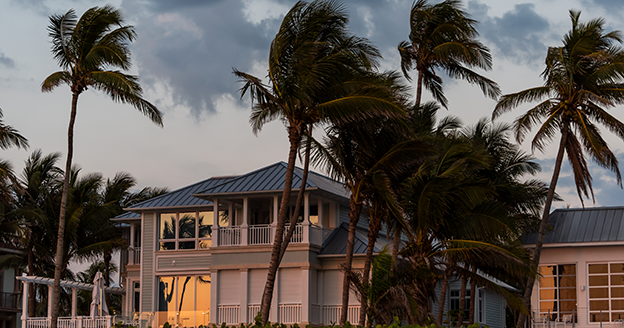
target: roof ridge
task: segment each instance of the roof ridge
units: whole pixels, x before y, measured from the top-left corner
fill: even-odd
[[[139,203],[133,205],[127,208],[134,208],[144,203],[162,198],[169,195],[183,190],[206,182],[210,180],[225,179],[229,179],[226,177],[211,177],[200,181],[177,189],[166,193],[143,201]]]
[[[225,181],[222,183],[203,190],[196,193],[194,194],[201,194],[205,193],[210,190],[215,189],[222,186],[226,184],[232,183],[239,180],[267,169],[280,165],[284,166],[284,169],[287,169],[287,163],[283,162],[284,161],[280,161],[266,166],[247,173],[240,175],[239,175],[232,179]]]

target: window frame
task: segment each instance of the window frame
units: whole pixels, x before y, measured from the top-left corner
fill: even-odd
[[[553,321],[565,315],[571,314],[578,315],[578,267],[578,263],[548,263],[548,264],[539,264],[540,276],[538,279],[538,293],[537,297],[538,303],[537,311],[539,316],[551,316],[548,320]],[[572,277],[572,275],[575,279],[574,287],[561,287],[560,284],[561,280],[565,277]],[[571,302],[574,300],[575,308],[570,314],[568,311],[562,311],[561,306],[561,302]],[[575,299],[561,299],[561,289],[570,290],[574,290]],[[541,302],[553,302],[556,304],[556,308],[549,311],[542,311]],[[551,267],[556,267],[556,274],[546,274],[548,275],[541,274],[541,267]],[[543,278],[553,278],[555,282],[555,286],[543,287],[541,283]],[[560,268],[564,266],[574,266],[574,274],[561,274]],[[544,291],[554,291],[554,299],[542,299],[541,292]]]
[[[213,212],[213,224],[214,222],[214,211],[208,210],[189,210],[187,211],[165,212],[158,213],[157,230],[157,235],[158,239],[156,245],[156,251],[162,252],[194,250],[205,250],[211,248],[212,236],[215,232],[212,230],[209,237],[199,237],[199,223],[200,213],[204,213]],[[193,212],[195,216],[194,223],[194,238],[180,238],[180,219],[181,215],[191,214]],[[161,222],[163,215],[170,215],[174,216],[174,225],[175,229],[173,233],[175,239],[161,239]],[[194,242],[194,248],[180,248],[180,243],[184,242]],[[162,249],[162,243],[173,243],[174,245],[173,249]],[[203,241],[210,241],[209,246],[205,248],[201,248],[200,246]]]
[[[616,285],[612,284],[612,276],[624,276],[624,272],[612,272],[611,269],[613,264],[617,264],[624,265],[624,261],[614,261],[612,262],[609,261],[605,262],[587,262],[587,297],[588,317],[587,319],[589,324],[601,324],[600,320],[596,321],[592,321],[592,314],[594,315],[602,313],[603,317],[606,314],[609,320],[601,322],[621,322],[624,318],[624,309],[619,309],[613,310],[613,301],[619,301],[624,302],[624,295],[620,297],[612,297],[612,288],[624,288],[624,285]],[[596,277],[599,276],[607,276],[607,285],[598,285],[592,286],[590,283],[590,277]],[[607,301],[608,305],[608,309],[603,309],[593,310],[591,307],[592,301]],[[590,273],[590,265],[607,265],[607,273],[598,272],[600,273]],[[591,297],[591,291],[600,288],[607,288],[607,297]],[[612,318],[616,314],[622,316],[619,318]]]

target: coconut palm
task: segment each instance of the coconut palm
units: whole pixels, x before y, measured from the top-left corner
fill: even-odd
[[[0,149],[6,149],[13,146],[20,148],[26,149],[29,147],[28,140],[23,136],[15,129],[11,126],[4,124],[3,119],[2,121],[3,115],[2,109],[0,109]]]
[[[250,120],[254,133],[259,132],[266,123],[276,119],[282,120],[287,128],[290,146],[286,174],[268,275],[261,306],[262,321],[267,322],[276,272],[289,239],[283,235],[290,198],[292,180],[297,151],[305,134],[311,134],[315,124],[353,120],[359,117],[368,117],[376,113],[402,112],[401,108],[396,106],[386,88],[373,85],[365,77],[370,69],[375,66],[380,53],[367,40],[350,34],[347,29],[348,18],[344,6],[334,1],[315,1],[308,3],[299,0],[285,16],[278,32],[271,44],[268,69],[269,85],[265,84],[258,78],[234,69],[234,73],[244,84],[241,90],[241,97],[250,92],[253,104]],[[300,185],[305,186],[305,179]]]
[[[624,74],[624,52],[621,46],[621,34],[617,31],[607,33],[604,29],[605,22],[602,18],[593,19],[585,23],[580,22],[580,12],[570,10],[572,28],[563,38],[561,47],[549,47],[545,61],[546,67],[541,75],[545,85],[502,96],[492,113],[495,118],[523,103],[539,101],[540,102],[515,120],[514,125],[516,139],[521,142],[533,127],[540,124],[539,128],[532,140],[532,148],[543,151],[548,142],[560,134],[558,151],[539,230],[533,257],[533,265],[536,269],[539,262],[543,240],[546,229],[564,154],[566,154],[572,168],[578,195],[583,203],[583,197],[594,198],[591,178],[586,159],[587,155],[601,166],[607,168],[615,173],[618,184],[622,186],[618,161],[599,131],[597,124],[601,124],[620,138],[624,140],[624,124],[608,113],[606,109],[624,103],[624,89],[622,85]],[[527,282],[524,296],[525,306],[529,305],[534,280],[533,276]],[[517,326],[522,326],[526,316],[521,315]]]
[[[410,16],[410,30],[409,41],[403,41],[399,43],[398,48],[401,58],[401,67],[406,78],[412,80],[407,71],[414,69],[418,72],[416,92],[416,106],[420,106],[423,86],[428,89],[439,103],[446,108],[448,102],[443,92],[442,81],[436,70],[442,70],[451,77],[463,79],[472,84],[477,84],[488,97],[495,98],[500,95],[500,89],[495,82],[475,72],[470,68],[491,69],[492,61],[489,49],[476,39],[478,33],[475,27],[477,21],[469,18],[467,13],[461,7],[461,2],[457,0],[448,0],[435,4],[431,4],[426,0],[416,0],[412,6]]]
[[[70,172],[72,164],[73,150],[74,126],[76,118],[78,98],[88,87],[105,92],[116,102],[129,103],[157,124],[162,126],[162,114],[156,107],[142,98],[142,89],[136,76],[129,75],[115,69],[128,70],[131,64],[128,43],[135,39],[136,35],[133,26],[125,25],[121,11],[111,6],[89,8],[79,19],[73,9],[61,15],[57,14],[50,16],[49,35],[52,40],[52,53],[62,70],[51,74],[42,82],[42,92],[49,92],[62,84],[67,84],[70,88],[72,96],[70,120],[68,130],[68,148],[65,172]],[[50,327],[56,328],[56,320],[58,316],[60,289],[61,266],[64,261],[62,257],[65,231],[66,210],[70,175],[65,175],[64,185],[59,215],[59,225],[54,282],[54,303]]]

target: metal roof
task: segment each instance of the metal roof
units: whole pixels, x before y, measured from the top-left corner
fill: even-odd
[[[206,196],[212,194],[243,193],[247,193],[283,190],[285,179],[287,164],[283,162],[279,162],[268,166],[235,178],[221,184],[207,188],[202,191],[195,194],[197,196]],[[342,183],[333,180],[312,171],[309,172],[306,184],[306,189],[319,189],[339,197],[348,198],[349,194]],[[293,177],[292,186],[293,191],[301,187],[303,172],[301,168],[296,167]]]
[[[138,219],[141,219],[141,214],[132,212],[125,212],[113,218],[112,220],[116,221],[119,220]]]
[[[16,279],[30,283],[53,286],[55,279],[42,277],[33,276],[17,276]],[[91,284],[71,281],[61,280],[60,283],[61,287],[70,288],[75,288],[81,290],[87,290],[92,291],[95,285]],[[105,292],[116,294],[124,294],[126,289],[118,287],[108,287],[104,287]]]
[[[550,230],[546,234],[544,238],[544,243],[572,243],[595,242],[605,242],[624,241],[624,207],[599,207],[595,208],[575,209],[558,209],[550,214],[549,223]],[[537,239],[537,233],[533,233],[525,236],[523,244],[534,244]]]
[[[318,255],[346,255],[348,236],[348,224],[342,223],[339,227],[333,230],[324,243],[323,247],[320,251]],[[356,230],[353,254],[365,254],[367,249],[368,241],[365,231]],[[377,254],[380,250],[376,242],[373,252]]]

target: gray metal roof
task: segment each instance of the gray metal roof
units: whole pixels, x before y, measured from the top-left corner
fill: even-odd
[[[285,179],[287,164],[283,162],[279,162],[268,166],[235,178],[221,184],[209,187],[195,194],[204,196],[212,194],[241,193],[247,193],[269,191],[278,191],[283,190]],[[308,178],[306,184],[306,189],[319,189],[334,195],[341,197],[348,198],[348,194],[343,184],[328,178],[315,172],[309,171]],[[292,190],[300,189],[303,175],[303,170],[297,167],[294,172],[292,184]]]
[[[552,229],[547,232],[544,239],[544,243],[571,243],[594,242],[605,242],[624,241],[624,207],[598,207],[596,208],[574,209],[558,209],[551,213],[549,220],[549,225]],[[537,237],[537,233],[533,233],[526,236],[523,243],[528,244],[535,244]]]
[[[132,212],[125,212],[121,214],[112,219],[113,220],[117,221],[118,220],[138,219],[142,218],[141,217],[141,214]]]
[[[346,255],[348,236],[348,224],[342,223],[338,228],[334,229],[325,241],[323,246],[318,255]],[[367,249],[368,241],[366,233],[360,230],[356,230],[353,254],[365,254]],[[376,243],[374,249],[374,253],[378,253],[380,249]]]

